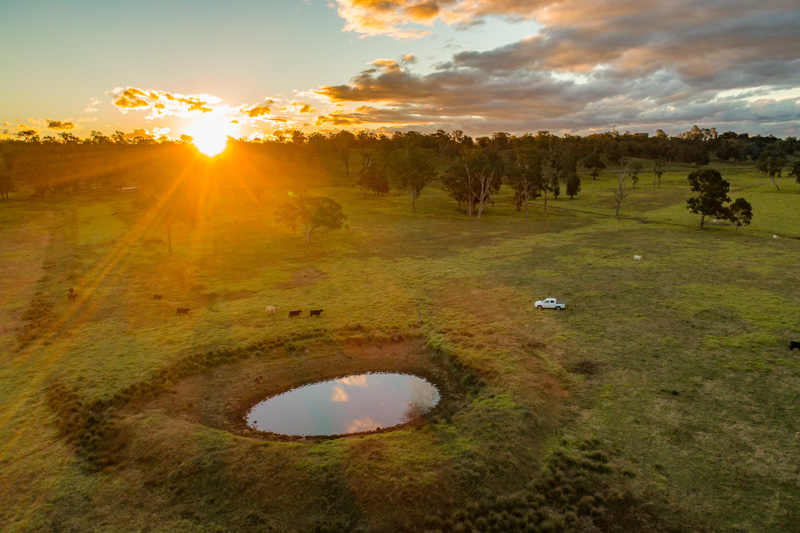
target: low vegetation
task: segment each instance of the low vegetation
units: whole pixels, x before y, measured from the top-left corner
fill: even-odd
[[[102,167],[77,188],[49,184],[42,195],[21,178],[0,205],[1,264],[0,409],[0,529],[11,531],[686,531],[789,531],[800,519],[796,422],[800,415],[800,362],[787,349],[799,325],[800,193],[765,180],[753,162],[712,160],[733,196],[746,197],[752,216],[731,220],[709,216],[702,232],[687,205],[696,161],[659,160],[591,148],[602,164],[529,146],[514,153],[513,140],[499,136],[502,183],[477,177],[475,190],[455,178],[468,175],[459,146],[426,146],[424,188],[385,191],[381,159],[372,148],[332,148],[312,165],[287,149],[281,157],[251,156],[270,169],[255,177],[231,162],[237,151],[202,165],[186,158],[195,187],[186,211],[165,231],[163,200],[171,187],[150,187],[151,173]],[[240,417],[251,387],[257,394],[369,367],[430,372],[451,400],[445,407],[394,431],[339,438],[283,438],[246,432]],[[280,206],[305,197],[327,199],[340,228],[307,241],[275,218]],[[573,199],[554,191],[581,167],[589,170]],[[613,196],[631,161],[642,165],[620,205]],[[531,303],[547,296],[568,302],[561,313],[534,310]],[[142,156],[141,165],[167,173],[160,156]],[[718,144],[721,150],[751,146],[737,137]],[[491,153],[465,160],[490,168]],[[362,158],[372,170],[354,175]],[[175,317],[176,307],[192,308],[188,316]],[[284,311],[302,309],[301,318],[289,319]],[[308,309],[325,309],[320,318],[308,318]],[[481,221],[463,214],[470,204]],[[266,305],[281,307],[276,314],[263,313]],[[413,345],[413,357],[396,350]]]

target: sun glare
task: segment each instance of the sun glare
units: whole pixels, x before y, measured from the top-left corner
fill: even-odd
[[[236,125],[230,123],[230,119],[224,116],[210,114],[200,117],[187,129],[186,134],[192,136],[192,142],[199,152],[209,157],[213,157],[220,154],[226,149],[227,145],[228,136],[234,134]]]

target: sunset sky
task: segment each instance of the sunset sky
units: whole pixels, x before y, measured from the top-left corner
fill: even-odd
[[[425,132],[460,129],[472,135],[542,131],[584,134],[612,129],[653,132],[658,127],[673,135],[694,125],[783,136],[800,134],[800,9],[796,0],[659,1],[495,0],[390,0],[138,1],[3,1],[0,8],[2,87],[0,94],[0,132],[7,137],[29,127],[49,136],[66,130],[82,138],[94,131],[180,136],[213,126],[239,138],[287,130],[374,129],[385,132],[413,129]]]

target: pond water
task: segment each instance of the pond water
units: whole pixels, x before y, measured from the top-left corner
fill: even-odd
[[[326,435],[337,435],[363,432],[400,425],[428,411],[436,405],[440,398],[438,390],[426,380],[413,375],[389,373],[370,373],[339,378],[307,385],[267,399],[253,407],[246,417],[248,425],[256,429],[280,434],[301,436]]]

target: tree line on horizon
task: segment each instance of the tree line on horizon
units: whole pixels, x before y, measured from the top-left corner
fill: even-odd
[[[425,158],[419,154],[426,153],[437,169],[445,165],[441,180],[452,197],[471,214],[473,209],[479,213],[484,201],[497,186],[497,172],[482,172],[491,166],[506,176],[515,193],[515,204],[519,210],[533,194],[530,188],[558,197],[562,183],[567,195],[574,196],[579,190],[578,168],[586,169],[594,180],[608,165],[619,165],[632,158],[654,160],[656,177],[660,176],[666,163],[690,164],[700,167],[709,164],[712,156],[722,161],[750,161],[779,188],[775,178],[780,176],[789,158],[800,146],[796,137],[780,138],[731,132],[718,134],[715,129],[695,126],[691,130],[671,137],[659,129],[655,135],[611,131],[584,136],[570,135],[558,136],[545,131],[517,136],[502,132],[474,139],[459,130],[449,133],[442,130],[429,134],[412,131],[388,136],[368,131],[306,134],[297,130],[270,140],[249,141],[229,139],[229,156],[266,160],[282,163],[284,172],[313,173],[333,164],[343,165],[346,178],[357,172],[360,185],[379,194],[387,191],[387,181],[400,182],[400,188],[407,190],[415,203],[416,188],[407,182],[405,174],[396,170],[403,167],[401,159],[411,157],[415,163]],[[147,180],[149,172],[142,172],[152,161],[183,160],[189,156],[191,141],[186,138],[177,141],[139,137],[130,140],[119,130],[109,137],[94,130],[85,140],[67,132],[42,138],[33,134],[0,141],[0,196],[5,197],[19,185],[29,185],[41,197],[49,190],[76,190],[84,185],[110,187],[133,186]],[[525,177],[539,166],[539,174],[559,174],[543,187],[531,185],[531,181],[549,178]],[[462,183],[475,181],[480,183],[474,203]],[[356,154],[361,154],[361,169],[351,168]],[[426,173],[430,164],[421,163],[418,171]],[[463,164],[467,159],[471,162],[469,176]],[[548,165],[555,170],[546,172]]]
[[[530,200],[542,199],[546,216],[548,200],[565,192],[571,199],[580,192],[579,167],[594,179],[611,164],[619,169],[614,181],[614,200],[618,217],[622,202],[637,185],[644,165],[636,159],[653,159],[653,187],[659,187],[667,162],[677,162],[702,167],[709,163],[713,154],[718,160],[754,161],[756,168],[776,184],[789,157],[800,146],[794,136],[783,139],[725,132],[696,127],[672,138],[659,129],[656,135],[607,132],[582,137],[574,135],[557,136],[546,131],[518,136],[498,131],[490,137],[471,137],[458,130],[451,133],[396,132],[392,137],[367,131],[305,134],[299,131],[270,140],[249,141],[230,138],[228,150],[220,158],[224,169],[234,161],[249,169],[250,191],[258,202],[268,179],[282,179],[299,192],[278,217],[296,226],[299,213],[311,212],[299,203],[307,196],[303,189],[336,165],[366,193],[385,194],[393,186],[409,195],[412,212],[424,188],[435,179],[465,213],[478,219],[504,183],[512,189],[515,208],[528,214]],[[192,207],[192,181],[184,178],[197,170],[198,160],[188,138],[176,141],[141,138],[129,139],[120,131],[109,137],[95,131],[85,140],[68,133],[42,138],[35,136],[0,141],[0,196],[6,197],[20,185],[30,186],[41,199],[51,190],[75,192],[85,188],[142,187],[150,204],[155,206],[160,198],[173,198],[159,203],[168,232],[168,243],[171,249],[171,226],[177,221],[195,222],[197,209]],[[341,208],[327,202],[308,200],[312,205],[328,207],[335,225],[344,224]],[[800,182],[800,162],[795,161],[788,173]],[[306,240],[310,238],[312,226],[305,224]],[[355,154],[361,154],[360,166],[355,164]],[[317,221],[327,218],[316,213]],[[721,217],[729,211],[717,210]]]

